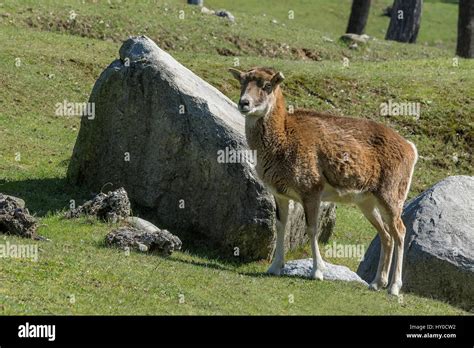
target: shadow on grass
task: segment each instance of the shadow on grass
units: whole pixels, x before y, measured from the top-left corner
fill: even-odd
[[[75,200],[76,207],[84,202],[92,198],[96,194],[88,190],[74,185],[69,184],[66,178],[48,178],[46,179],[29,179],[17,181],[12,181],[0,180],[0,193],[14,196],[23,199],[30,213],[40,218],[50,214],[57,213],[69,209],[70,201]],[[198,239],[191,243],[189,238],[191,235],[181,236],[184,243],[183,250],[189,252],[190,257],[198,257],[204,261],[188,260],[181,257],[171,257],[170,260],[202,267],[221,270],[234,271],[237,267],[242,265],[251,261],[241,259],[240,257],[233,257],[223,258],[217,247],[213,247],[206,245],[206,241]],[[106,247],[105,242],[97,244],[98,248]]]
[[[192,260],[185,260],[180,258],[172,257],[168,259],[170,260],[170,261],[182,263],[190,265],[197,266],[204,268],[219,270],[224,271],[235,271],[235,270],[231,265],[221,264],[219,264],[223,262],[217,263],[213,260],[209,262]]]
[[[184,245],[179,254],[173,254],[169,256],[165,255],[158,250],[154,250],[144,253],[134,249],[129,251],[131,253],[138,254],[158,259],[159,260],[167,260],[171,262],[180,263],[206,268],[219,270],[234,271],[245,262],[238,259],[227,259],[222,257],[217,250],[212,248],[203,246],[201,244],[189,243],[189,242]],[[110,245],[103,239],[94,243],[97,248],[112,249],[122,252],[126,251],[115,245]],[[109,225],[109,231],[121,227],[126,226],[126,224],[118,223]],[[200,259],[202,260],[196,260],[196,258]]]
[[[24,200],[26,205],[31,214],[42,217],[50,213],[54,213],[65,209],[69,209],[70,200],[75,200],[77,206],[93,196],[91,192],[69,184],[65,178],[49,178],[47,179],[29,179],[18,181],[7,181],[0,178],[0,192],[4,194],[15,196]]]

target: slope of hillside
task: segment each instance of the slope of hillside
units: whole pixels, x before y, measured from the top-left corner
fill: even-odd
[[[132,253],[128,258],[121,252],[104,248],[101,240],[110,227],[97,221],[81,220],[76,223],[58,218],[72,198],[79,202],[89,196],[89,192],[66,185],[65,174],[80,122],[79,118],[55,116],[55,104],[64,101],[85,102],[99,73],[117,56],[121,40],[129,35],[146,34],[188,67],[234,100],[238,99],[238,85],[226,71],[238,61],[243,68],[259,65],[273,66],[286,74],[284,88],[289,104],[371,119],[386,123],[417,144],[421,157],[415,172],[411,197],[447,175],[462,174],[472,175],[474,62],[461,59],[453,65],[456,15],[456,5],[434,1],[426,2],[418,45],[406,45],[382,40],[389,19],[378,14],[391,1],[374,1],[367,32],[376,38],[357,50],[351,50],[337,40],[345,28],[351,1],[300,0],[287,7],[279,2],[206,0],[209,8],[227,8],[237,17],[233,26],[224,19],[200,14],[196,9],[179,0],[136,2],[53,1],[7,0],[0,5],[0,191],[24,198],[30,210],[41,218],[40,234],[52,239],[51,243],[40,243],[40,261],[2,259],[0,277],[0,314],[353,314],[461,314],[465,312],[442,302],[406,294],[400,302],[387,296],[385,292],[373,293],[357,285],[262,276],[268,262],[242,264],[221,260],[215,255],[194,250],[175,254],[169,259]],[[376,232],[355,209],[340,206],[334,239],[337,243],[368,245]],[[421,103],[421,116],[380,116],[380,104],[388,101]],[[349,258],[334,258],[332,262],[356,268],[359,260]],[[308,247],[290,253],[289,258],[308,256]],[[11,243],[27,243],[16,238],[5,237]],[[294,11],[294,19],[288,19],[288,11]],[[294,304],[287,301],[290,294],[295,298]],[[185,296],[185,303],[179,303],[180,294]],[[349,59],[349,66],[343,64],[344,56]],[[184,19],[179,18],[180,10],[184,10]]]

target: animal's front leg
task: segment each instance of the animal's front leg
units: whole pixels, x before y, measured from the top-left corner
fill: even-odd
[[[284,246],[286,225],[288,217],[289,201],[286,199],[275,196],[276,208],[276,226],[277,234],[275,251],[272,263],[267,272],[267,273],[275,275],[280,275],[281,270],[284,265],[285,261],[284,257],[285,253]]]
[[[310,275],[312,279],[323,280],[323,272],[326,267],[319,250],[318,241],[319,234],[318,223],[319,217],[320,199],[319,195],[315,197],[312,197],[303,204],[304,206],[306,222],[306,232],[310,239],[311,246],[313,259],[313,267]]]

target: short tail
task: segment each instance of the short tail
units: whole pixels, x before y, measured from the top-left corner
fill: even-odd
[[[405,201],[408,195],[410,188],[414,171],[414,169],[418,159],[418,152],[416,147],[415,144],[409,141],[407,141],[412,148],[414,155],[414,159],[410,173],[410,174],[404,200]]]
[[[418,158],[418,152],[416,147],[414,143],[410,141],[406,141],[409,143],[413,150],[414,154],[414,166],[417,162]]]

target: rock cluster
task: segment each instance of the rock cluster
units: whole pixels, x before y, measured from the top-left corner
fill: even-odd
[[[33,216],[31,216],[28,210],[25,206],[25,203],[22,199],[6,195],[0,193],[0,233],[15,235],[22,237],[34,239],[41,239],[37,234],[38,220]]]

